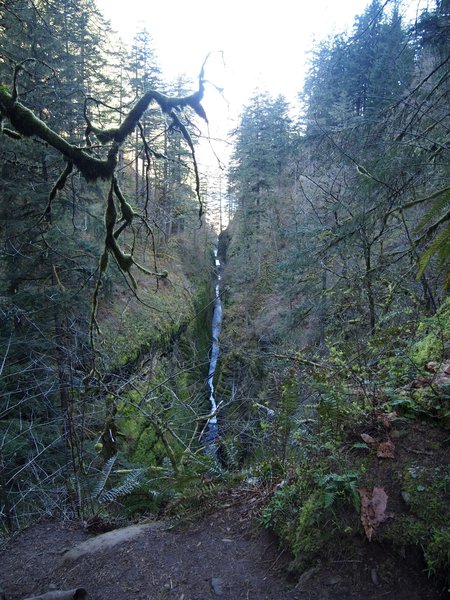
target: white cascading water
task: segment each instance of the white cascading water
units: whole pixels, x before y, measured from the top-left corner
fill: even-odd
[[[218,250],[216,246],[214,249],[215,263],[215,268],[217,275],[212,322],[212,344],[208,375],[208,384],[210,392],[209,400],[210,404],[210,417],[207,424],[205,436],[206,442],[206,448],[208,452],[217,454],[217,446],[216,442],[218,435],[217,406],[213,381],[219,354],[219,337],[221,329],[222,317],[222,308],[220,296],[220,284],[221,276],[219,271],[221,266],[218,257]]]

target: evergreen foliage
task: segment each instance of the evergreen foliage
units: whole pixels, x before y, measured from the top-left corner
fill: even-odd
[[[214,508],[217,495],[229,481],[250,476],[270,497],[261,518],[293,552],[295,569],[304,569],[332,553],[337,542],[361,537],[359,486],[376,486],[383,452],[374,436],[398,437],[433,423],[439,433],[448,426],[450,198],[449,185],[449,2],[439,2],[409,26],[401,18],[402,3],[373,0],[355,22],[352,32],[321,44],[315,51],[295,122],[286,99],[257,90],[241,115],[228,176],[233,219],[219,241],[219,253],[226,264],[223,279],[224,324],[215,384],[218,407],[218,456],[205,452],[203,436],[209,410],[207,385],[213,266],[210,229],[197,229],[204,186],[196,160],[196,118],[207,119],[201,104],[205,83],[203,68],[194,94],[189,80],[164,83],[149,32],[139,30],[129,51],[114,44],[106,23],[89,0],[5,0],[0,7],[0,217],[1,223],[0,322],[0,517],[10,531],[41,515],[87,516],[116,511],[134,517],[141,512],[197,515]],[[387,526],[378,537],[400,546],[421,545],[430,575],[442,576],[448,560],[448,472],[441,463],[423,467],[411,461],[392,483],[409,499],[410,513]],[[430,508],[423,512],[422,492]],[[435,449],[442,464],[445,452]]]
[[[364,454],[368,444],[353,440],[355,455],[346,462],[352,432],[367,427],[376,414],[393,411],[448,427],[448,380],[441,369],[448,369],[447,298],[449,256],[448,237],[448,13],[443,5],[421,15],[414,26],[405,25],[401,17],[401,3],[372,2],[355,22],[352,34],[339,36],[317,47],[302,97],[298,127],[290,126],[287,106],[277,113],[273,99],[259,92],[244,110],[235,137],[234,161],[229,171],[230,189],[236,201],[236,212],[228,230],[225,312],[219,396],[226,402],[224,437],[239,462],[270,483],[282,480],[263,514],[263,523],[275,530],[294,554],[294,567],[303,570],[357,533],[359,504],[356,485],[379,484],[367,473],[373,466]],[[441,515],[428,525],[435,533],[425,535],[419,513],[412,519],[413,543],[423,545],[430,572],[440,563],[439,575],[445,577],[446,545]],[[429,483],[429,499],[448,515],[442,492]],[[406,545],[406,532],[398,533],[393,522],[386,539],[400,538]]]
[[[176,353],[171,344],[181,343],[194,313],[197,269],[205,271],[204,238],[210,235],[206,227],[179,262],[191,257],[191,265],[175,266],[184,241],[174,235],[198,226],[199,179],[197,166],[190,161],[195,144],[182,112],[189,106],[204,119],[201,106],[202,80],[197,94],[183,89],[184,98],[176,101],[162,93],[163,84],[150,37],[147,31],[138,32],[130,55],[114,43],[108,26],[92,2],[19,1],[1,3],[0,16],[1,145],[0,200],[1,236],[0,292],[1,380],[0,435],[1,471],[0,512],[5,528],[12,530],[41,514],[88,515],[96,501],[111,501],[141,485],[139,466],[121,481],[119,465],[107,467],[120,450],[131,453],[138,440],[121,438],[120,399],[129,378],[144,356],[160,364],[157,379],[172,381],[170,372],[185,371],[187,355]],[[159,466],[170,455],[176,470],[180,459],[166,420],[175,416],[189,446],[203,407],[194,402],[189,417],[155,406],[147,426],[162,447],[146,461]],[[113,314],[110,320],[103,310],[128,294],[132,296],[119,312],[129,311],[134,318],[121,335],[122,320]],[[93,494],[91,482],[108,467],[103,493]],[[143,281],[138,298],[131,266],[141,270],[150,282]],[[98,336],[99,348],[93,348],[94,328],[105,323],[105,337]],[[119,269],[105,270],[111,257]],[[126,419],[138,419],[139,409],[133,410]],[[193,282],[186,282],[184,271],[190,269]],[[200,355],[192,370],[205,360]],[[159,190],[167,188],[163,201]],[[159,295],[154,300],[153,282]],[[158,318],[147,317],[154,310]],[[170,360],[159,357],[167,352]],[[167,268],[176,270],[170,277]]]

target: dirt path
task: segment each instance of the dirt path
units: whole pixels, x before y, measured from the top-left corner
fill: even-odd
[[[130,540],[107,544],[96,542],[95,547],[87,551],[83,545],[77,557],[66,552],[92,537],[76,523],[49,522],[37,524],[9,541],[0,551],[0,578],[8,600],[15,600],[54,589],[87,588],[90,600],[218,600],[295,600],[341,600],[352,598],[371,600],[389,598],[415,600],[435,600],[439,597],[423,576],[405,565],[398,564],[392,556],[387,556],[375,547],[361,556],[361,561],[345,561],[309,572],[299,581],[289,581],[283,568],[286,562],[284,555],[279,552],[276,542],[268,533],[258,529],[238,507],[222,510],[194,524],[176,529],[169,529],[167,523],[160,522],[144,528]]]

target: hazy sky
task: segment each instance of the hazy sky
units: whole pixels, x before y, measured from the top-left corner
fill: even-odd
[[[213,53],[207,65],[206,76],[213,84],[224,89],[225,101],[211,86],[205,95],[204,105],[211,124],[210,132],[212,137],[226,137],[228,132],[237,125],[241,109],[257,87],[268,91],[274,96],[281,93],[294,103],[303,83],[307,67],[308,53],[316,42],[351,28],[355,16],[362,13],[371,0],[158,0],[97,0],[98,6],[125,43],[130,44],[135,33],[145,27],[151,34],[164,79],[170,81],[182,73],[195,80],[207,53]],[[227,160],[226,145],[215,144],[215,150],[223,161]],[[211,163],[211,156],[202,144],[201,159],[204,165]],[[425,4],[427,0],[409,0],[410,12]],[[216,52],[223,52],[224,62]]]
[[[173,81],[180,73],[195,79],[208,52],[223,51],[223,62],[220,54],[213,54],[207,64],[206,76],[213,84],[224,89],[224,99],[211,87],[206,94],[204,103],[211,125],[211,137],[222,137],[235,126],[242,107],[257,87],[268,90],[273,95],[283,94],[293,102],[303,83],[308,52],[315,41],[351,26],[355,15],[362,11],[369,0],[160,0],[97,0],[100,9],[126,44],[130,43],[136,31],[145,27],[151,34],[164,79]]]
[[[369,0],[225,0],[176,0],[155,2],[150,0],[97,0],[102,11],[125,42],[131,40],[137,30],[145,26],[151,35],[165,79],[173,79],[179,74],[183,73],[193,78],[197,76],[204,59],[209,52],[223,51],[225,67],[218,56],[213,57],[207,69],[207,77],[217,86],[225,88],[225,96],[232,104],[233,111],[249,97],[257,86],[268,90],[274,95],[281,93],[293,99],[302,86],[306,65],[306,54],[315,41],[342,30],[352,25],[354,16],[362,11]]]

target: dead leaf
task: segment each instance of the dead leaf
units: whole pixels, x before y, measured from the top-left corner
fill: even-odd
[[[372,492],[366,488],[360,488],[359,491],[361,502],[361,507],[360,518],[368,540],[371,541],[374,533],[378,526],[389,518],[394,516],[393,513],[386,513],[386,511],[388,496],[383,488],[375,487]]]
[[[376,440],[371,436],[369,434],[363,433],[362,432],[361,437],[365,443],[370,444],[376,444]]]
[[[378,446],[377,451],[377,457],[380,458],[389,458],[394,459],[395,457],[395,446],[393,442],[389,440],[385,442],[381,442]]]
[[[390,431],[392,427],[392,423],[395,419],[397,416],[397,414],[394,410],[393,412],[387,413],[380,413],[377,415],[377,419],[382,422],[383,426],[387,429],[386,430]]]
[[[429,377],[419,376],[419,377],[411,382],[410,386],[414,389],[419,389],[429,385],[433,382],[433,378]]]

